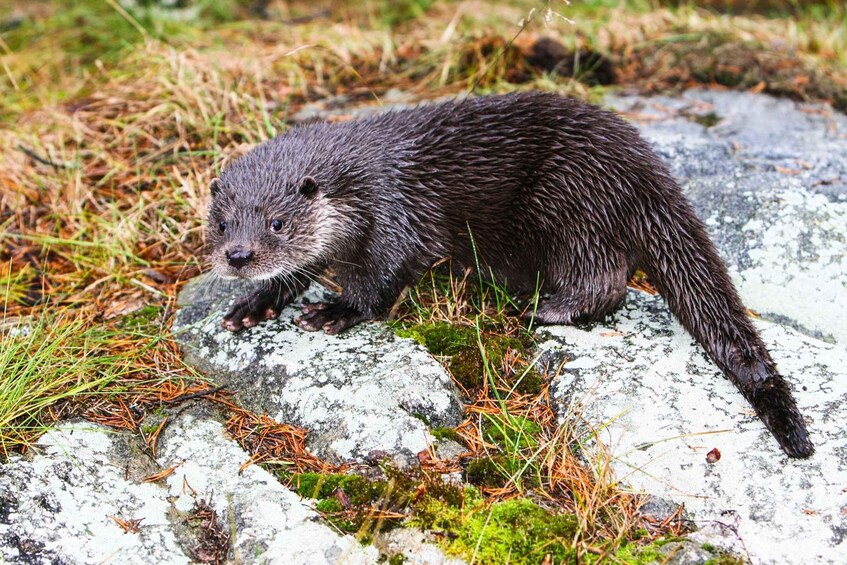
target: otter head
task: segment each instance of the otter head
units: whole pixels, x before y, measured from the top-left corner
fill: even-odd
[[[207,223],[207,239],[213,271],[220,277],[262,280],[287,276],[299,270],[315,275],[337,247],[340,235],[344,230],[339,224],[336,206],[317,177],[306,174],[286,175],[273,173],[260,161],[248,160],[236,163],[211,182],[212,199]]]

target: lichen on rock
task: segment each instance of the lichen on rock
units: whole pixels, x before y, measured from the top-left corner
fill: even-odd
[[[463,406],[457,389],[442,365],[411,339],[400,338],[390,329],[378,323],[364,323],[339,336],[305,332],[291,322],[299,311],[294,307],[285,308],[278,319],[235,334],[222,329],[220,321],[231,299],[249,286],[228,281],[211,281],[205,278],[192,282],[180,295],[181,308],[174,323],[173,330],[184,349],[187,360],[235,393],[242,406],[256,412],[266,412],[278,421],[306,427],[310,432],[309,446],[317,455],[338,462],[353,458],[361,459],[374,450],[412,455],[428,448],[433,439],[426,425],[454,427],[463,418]],[[324,291],[313,287],[305,297],[313,301],[324,296]]]
[[[797,563],[830,559],[835,553],[847,557],[847,515],[843,514],[847,499],[842,486],[847,483],[847,439],[842,428],[847,412],[847,350],[803,335],[792,329],[760,321],[756,323],[779,368],[792,385],[800,409],[806,417],[818,452],[809,460],[789,460],[739,392],[674,319],[661,298],[630,290],[624,307],[604,323],[588,327],[544,327],[537,331],[543,353],[541,363],[558,374],[551,387],[563,413],[574,410],[594,426],[604,444],[611,450],[618,479],[639,490],[684,503],[698,527],[727,522],[737,515],[737,523],[731,533],[705,540],[763,563]],[[716,446],[723,456],[715,463],[706,462],[706,453]],[[796,538],[804,539],[809,551],[798,561]]]

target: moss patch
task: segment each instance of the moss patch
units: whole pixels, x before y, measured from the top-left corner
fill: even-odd
[[[463,443],[461,438],[455,428],[443,427],[433,427],[430,431],[434,438],[441,440],[449,440],[454,441],[459,443]]]
[[[713,127],[719,123],[722,119],[719,115],[714,112],[710,112],[703,114],[692,114],[688,117],[693,121],[707,128]]]
[[[570,544],[578,525],[574,516],[554,514],[525,499],[517,499],[496,503],[488,507],[481,504],[464,508],[450,507],[431,499],[421,504],[413,522],[420,527],[437,531],[449,531],[452,535],[441,544],[449,553],[462,556],[468,559],[475,557],[475,562],[497,564],[503,563],[520,564],[534,564],[542,562],[547,555],[556,563],[574,560],[574,552]]]
[[[427,479],[415,473],[401,473],[395,470],[387,470],[387,477],[383,480],[371,480],[356,474],[334,474],[302,473],[289,478],[291,485],[297,493],[306,498],[317,499],[316,509],[343,532],[361,532],[371,530],[385,530],[395,527],[401,523],[402,518],[396,517],[388,519],[375,517],[378,512],[388,512],[398,515],[413,512],[420,499],[420,493],[425,492],[427,498],[452,507],[460,507],[465,503],[466,493],[458,487]]]
[[[303,497],[318,499],[328,499],[336,495],[339,491],[343,492],[351,505],[356,507],[372,503],[379,499],[385,492],[387,483],[383,481],[370,481],[358,475],[308,473],[304,473],[295,476],[292,481],[295,491]]]
[[[522,564],[540,563],[548,554],[556,564],[575,557],[570,542],[575,534],[577,521],[573,515],[553,513],[526,499],[517,499],[487,504],[477,489],[472,487],[461,488],[429,480],[422,476],[389,472],[388,480],[372,481],[357,475],[305,473],[291,477],[291,484],[301,496],[318,499],[315,507],[342,531],[360,532],[371,527],[384,529],[401,525],[401,519],[377,520],[373,517],[375,509],[409,515],[405,525],[445,534],[439,543],[449,553],[470,559],[475,555],[476,562],[497,564],[502,563]],[[503,476],[501,471],[490,476]]]
[[[413,339],[422,345],[432,354],[446,356],[455,355],[468,348],[476,346],[476,332],[474,328],[458,326],[446,323],[428,323],[411,326],[397,331],[398,335]]]
[[[351,533],[360,531],[371,518],[372,510],[379,501],[384,498],[398,505],[391,495],[387,481],[370,481],[358,475],[305,473],[293,476],[291,483],[297,493],[306,498],[317,499],[315,508],[340,530]],[[405,506],[409,496],[402,496],[398,506]]]
[[[494,488],[498,488],[502,487],[506,484],[507,480],[503,470],[509,467],[509,461],[503,455],[476,459],[469,462],[466,471],[466,480],[470,483],[481,487]]]
[[[413,339],[422,345],[433,355],[448,357],[447,367],[458,383],[467,390],[475,389],[483,386],[486,377],[485,364],[495,370],[500,371],[509,352],[513,351],[522,354],[525,358],[529,355],[530,343],[516,337],[485,331],[478,334],[476,328],[471,326],[462,326],[441,322],[414,325],[396,330],[399,336]],[[544,383],[544,377],[531,369],[524,374],[515,376],[517,391],[524,394],[536,394]]]
[[[119,325],[121,329],[141,331],[156,327],[160,321],[163,310],[163,306],[157,305],[147,305],[125,316],[120,320]]]

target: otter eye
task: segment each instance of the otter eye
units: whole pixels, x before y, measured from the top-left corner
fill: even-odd
[[[218,224],[219,231],[222,233],[226,231],[227,226],[226,222],[222,221]]]
[[[273,219],[275,220],[272,220],[270,225],[272,230],[275,232],[280,232],[282,228],[282,221],[278,219]]]

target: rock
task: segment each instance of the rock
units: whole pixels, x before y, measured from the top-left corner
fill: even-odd
[[[449,557],[439,548],[431,543],[426,534],[420,530],[401,528],[377,534],[374,539],[374,544],[383,555],[390,556],[402,555],[404,565],[462,565],[467,563],[463,560],[455,557]]]
[[[674,523],[687,527],[690,518],[681,505],[671,500],[652,495],[648,495],[643,503],[639,506],[638,511],[641,516],[648,519],[651,523],[662,523],[670,518],[674,517]]]
[[[336,564],[377,563],[380,554],[374,546],[363,546],[351,535],[341,535],[323,523],[309,500],[303,500],[259,466],[240,467],[250,456],[226,435],[222,425],[204,409],[193,407],[174,415],[158,439],[157,465],[141,452],[132,435],[81,422],[63,423],[42,436],[27,458],[16,456],[0,468],[0,557],[4,563],[98,563],[109,560],[137,563],[196,563],[197,533],[186,525],[199,502],[207,505],[216,513],[216,523],[225,537],[230,535],[228,561],[237,563]],[[413,563],[454,563],[417,533],[408,537],[397,533],[389,538],[392,553],[402,553]],[[156,483],[144,482],[144,474],[126,471],[138,465],[138,460],[149,462],[149,472],[173,468],[173,473]],[[138,532],[125,533],[112,517],[137,523]]]
[[[567,361],[550,389],[563,408],[576,405],[576,412],[602,432],[600,438],[613,454],[618,479],[642,491],[683,503],[698,526],[728,522],[730,516],[738,515],[737,536],[723,538],[722,546],[744,555],[745,549],[756,563],[795,563],[847,561],[847,493],[843,492],[847,481],[847,439],[842,428],[847,415],[847,350],[761,320],[755,323],[779,368],[792,384],[798,404],[807,419],[818,452],[809,460],[789,460],[741,395],[674,319],[661,298],[630,290],[626,305],[606,322],[590,328],[546,327],[537,330],[543,362],[552,370]],[[717,446],[722,455],[718,462],[706,463],[706,453]],[[803,539],[804,553],[798,556],[797,539]]]
[[[444,438],[436,441],[434,444],[434,450],[437,457],[443,460],[450,460],[457,459],[460,455],[469,451],[465,445],[451,439]]]
[[[353,458],[361,460],[374,450],[411,457],[428,447],[433,440],[427,426],[456,426],[463,418],[463,408],[458,391],[443,366],[414,341],[397,337],[392,330],[379,323],[363,323],[339,336],[329,336],[321,332],[305,332],[292,324],[299,311],[293,307],[286,308],[278,319],[238,333],[231,333],[221,328],[220,321],[231,300],[248,288],[242,283],[218,281],[214,284],[204,278],[187,285],[180,295],[180,309],[173,325],[173,331],[184,349],[186,360],[235,393],[243,406],[255,412],[266,412],[278,421],[303,426],[309,430],[309,446],[318,455],[338,462]],[[322,297],[321,290],[311,289],[306,297],[313,301]]]
[[[708,228],[746,305],[767,319],[792,326],[809,335],[847,346],[847,229],[847,117],[822,104],[805,104],[748,93],[690,90],[682,97],[628,97],[610,98],[611,105],[638,118],[645,116],[651,118],[638,127],[670,167]],[[712,127],[705,127],[691,120],[707,113],[719,121]]]
[[[239,467],[250,457],[236,444],[227,438],[221,424],[211,419],[185,413],[174,424],[167,427],[161,437],[158,461],[164,469],[179,465],[166,480],[167,490],[165,494],[179,513],[189,513],[198,500],[204,500],[217,511],[220,524],[235,536],[231,544],[231,554],[235,563],[251,563],[310,564],[317,563],[375,563],[379,553],[372,547],[364,547],[351,535],[342,536],[320,521],[319,515],[296,494],[282,485],[278,479],[260,467],[252,465],[240,472]]]
[[[130,453],[125,434],[118,434],[101,426],[71,421],[45,433],[31,450],[34,455],[30,458],[14,456],[0,468],[0,561],[7,563],[101,563],[108,560],[131,563],[187,563],[191,561],[181,547],[171,527],[168,516],[170,506],[162,489],[155,485],[126,479],[124,470]],[[140,520],[138,533],[126,533],[113,518],[129,521]]]
[[[666,557],[661,561],[662,565],[704,565],[717,556],[703,548],[700,544],[687,540],[672,542],[663,545],[658,551]]]
[[[226,435],[222,425],[202,409],[194,408],[175,415],[159,437],[157,466],[150,462],[151,470],[174,468],[174,472],[159,482],[144,482],[143,476],[127,477],[127,466],[138,460],[150,461],[129,434],[82,422],[63,423],[42,436],[27,457],[15,456],[0,468],[0,560],[4,563],[95,563],[110,562],[179,564],[197,562],[198,533],[186,524],[199,502],[205,503],[216,515],[216,523],[224,537],[230,536],[227,560],[234,563],[335,564],[378,563],[379,551],[373,546],[362,546],[354,536],[341,535],[322,521],[309,500],[303,500],[261,467],[250,465],[241,472],[240,467],[250,456]],[[410,563],[462,563],[447,558],[419,534],[404,535],[399,533],[389,536],[391,552],[404,554]],[[137,531],[125,533],[114,518],[137,524]]]

